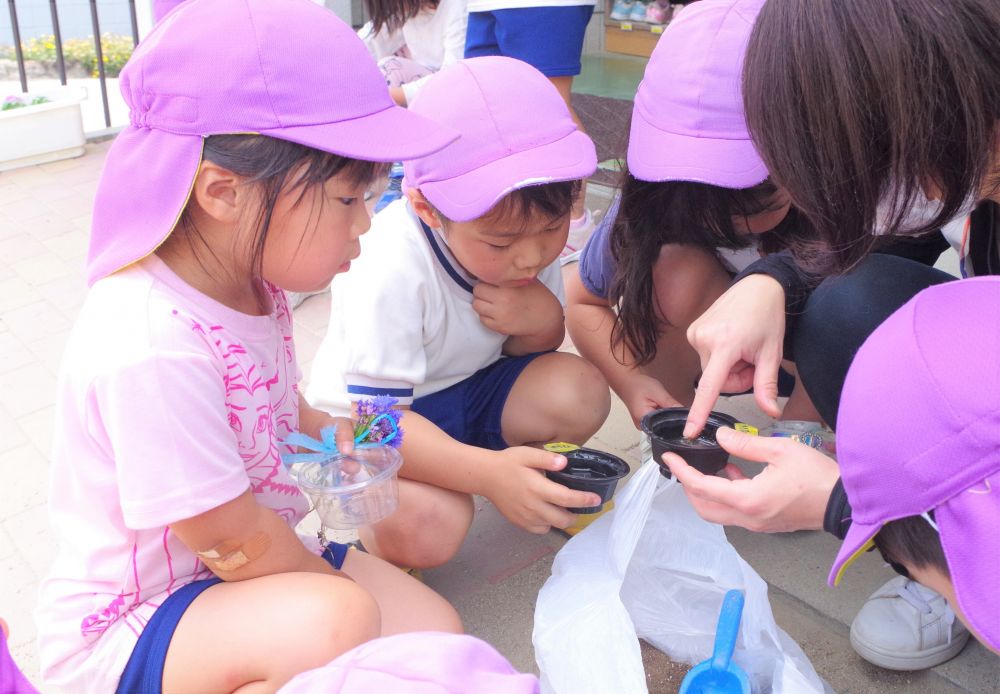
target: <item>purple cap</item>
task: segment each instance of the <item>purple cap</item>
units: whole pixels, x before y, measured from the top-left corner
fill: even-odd
[[[630,173],[639,179],[647,181],[692,181],[730,188],[748,188],[763,182],[769,174],[750,138],[745,118],[741,93],[741,75],[745,51],[752,28],[764,0],[703,0],[687,7],[665,29],[652,54],[635,98],[627,158]]]
[[[535,68],[521,61],[504,57],[481,57],[463,60],[443,69],[431,78],[411,106],[412,111],[454,128],[461,133],[460,139],[440,151],[404,164],[406,188],[416,188],[451,221],[467,221],[482,217],[504,196],[513,190],[533,185],[586,178],[596,170],[596,152],[592,140],[577,128],[564,101],[552,83]]]
[[[534,675],[518,673],[503,656],[486,643],[471,636],[426,632],[404,634],[373,640],[355,648],[340,656],[327,665],[298,675],[279,690],[280,694],[312,694],[316,692],[336,692],[343,694],[450,694],[456,692],[474,692],[478,694],[537,694],[540,685]]]
[[[891,316],[867,339],[851,365],[843,391],[838,416],[838,456],[844,487],[853,509],[852,523],[828,579],[835,586],[852,561],[871,546],[872,539],[886,522],[933,510],[959,606],[975,631],[994,649],[1000,649],[1000,532],[1000,376],[1000,278],[994,276],[946,283],[926,289]]]
[[[130,125],[119,134],[108,153],[95,200],[87,272],[89,284],[153,252],[170,234],[186,203],[200,164],[204,137],[216,134],[256,133],[294,142],[347,157],[376,161],[392,161],[425,155],[450,143],[458,134],[393,105],[380,72],[355,32],[328,10],[306,0],[188,0],[167,14],[141,42],[121,74],[120,89],[130,109]]]

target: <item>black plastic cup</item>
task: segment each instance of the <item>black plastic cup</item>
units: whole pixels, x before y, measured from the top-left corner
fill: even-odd
[[[618,481],[629,473],[629,465],[619,457],[596,449],[580,448],[563,454],[567,459],[567,465],[560,471],[547,470],[545,474],[550,479],[571,489],[597,493],[601,498],[601,503],[593,507],[566,509],[574,513],[587,514],[599,512],[608,501],[613,497]]]
[[[713,475],[724,469],[730,455],[718,443],[715,437],[717,429],[724,426],[733,427],[737,424],[737,420],[730,416],[719,412],[711,412],[704,429],[695,439],[684,439],[683,432],[689,412],[688,408],[665,408],[648,413],[641,422],[641,428],[650,438],[653,456],[660,467],[660,472],[664,477],[671,478],[670,470],[662,460],[663,452],[671,452],[677,454],[692,467],[707,475]]]

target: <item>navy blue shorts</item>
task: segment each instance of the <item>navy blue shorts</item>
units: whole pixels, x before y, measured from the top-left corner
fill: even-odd
[[[581,73],[581,56],[586,28],[594,9],[594,5],[574,5],[518,8],[469,13],[464,58],[499,55],[519,59],[533,66],[548,77],[575,76]]]
[[[141,634],[120,679],[116,692],[120,694],[160,694],[162,690],[163,667],[171,639],[184,612],[203,591],[223,581],[214,577],[189,583],[171,594],[155,612]],[[338,571],[342,566],[348,550],[348,545],[330,542],[322,555]]]
[[[451,437],[465,444],[493,450],[503,450],[509,447],[502,435],[502,415],[509,394],[519,376],[531,362],[544,352],[515,357],[504,357],[478,371],[464,380],[442,391],[415,399],[411,406],[412,410],[431,421]]]

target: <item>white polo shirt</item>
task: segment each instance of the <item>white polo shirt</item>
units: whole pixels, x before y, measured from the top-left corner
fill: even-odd
[[[373,218],[371,230],[361,238],[362,253],[348,273],[337,276],[332,285],[331,315],[328,330],[313,363],[307,398],[314,406],[340,416],[349,414],[352,400],[389,393],[403,404],[450,387],[499,359],[507,337],[485,327],[472,307],[474,280],[455,260],[439,232],[424,227],[405,198],[392,203]],[[540,272],[539,279],[565,304],[560,268],[558,260]]]

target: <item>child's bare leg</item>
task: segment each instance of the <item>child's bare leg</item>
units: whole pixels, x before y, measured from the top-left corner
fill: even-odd
[[[822,418],[813,404],[800,379],[797,378],[794,388],[782,411],[781,420],[791,420],[817,422],[823,422]],[[782,365],[784,369],[793,375],[798,375],[792,362],[785,361]]]
[[[452,558],[462,543],[472,522],[474,511],[473,501],[470,495],[403,478],[399,482],[399,507],[391,516],[377,524],[363,529],[359,534],[364,545],[372,554],[396,565],[408,568],[429,568],[442,565]]]
[[[687,328],[725,292],[730,282],[730,276],[714,254],[701,248],[671,244],[663,246],[652,272],[657,312],[662,320],[655,358],[641,368],[643,372],[659,380],[673,397],[686,406],[690,405],[694,396],[694,385],[701,372],[700,359],[685,337]]]
[[[604,423],[610,410],[610,389],[598,369],[578,356],[568,353],[556,352],[539,356],[526,366],[511,390],[504,408],[501,423],[504,440],[511,446],[556,441],[584,444]]]
[[[220,583],[209,588],[196,598],[181,617],[170,644],[164,664],[163,691],[168,694],[202,691],[219,691],[252,694],[275,691],[299,672],[324,665],[345,651],[380,635],[380,613],[376,598],[359,584],[331,575],[301,572],[277,574],[236,582]]]
[[[355,580],[376,599],[381,615],[381,636],[416,631],[432,631],[462,633],[463,629],[460,617],[452,606],[438,593],[394,566],[373,556],[357,551],[348,551],[342,570]]]

